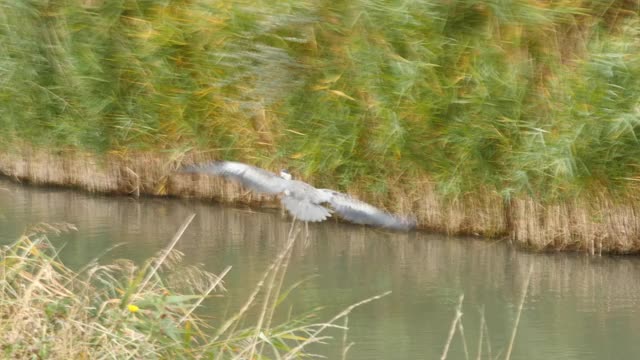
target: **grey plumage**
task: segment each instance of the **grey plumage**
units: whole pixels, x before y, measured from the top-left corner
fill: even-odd
[[[348,195],[329,189],[318,189],[302,181],[292,180],[290,175],[285,172],[281,172],[280,176],[265,170],[249,165],[237,162],[223,161],[216,162],[200,165],[192,165],[181,168],[181,172],[190,173],[204,173],[222,176],[234,180],[255,191],[270,194],[280,194],[282,204],[296,219],[313,222],[323,221],[331,216],[331,210],[322,205],[327,204],[341,217],[354,223],[401,230],[408,230],[414,228],[416,224],[415,220],[386,212],[366,203],[353,198]]]
[[[369,204],[351,197],[342,193],[328,189],[320,189],[320,190],[331,194],[329,203],[334,210],[344,219],[357,224],[361,224],[377,226],[393,229],[404,230],[415,228],[416,224],[416,220],[388,213]]]

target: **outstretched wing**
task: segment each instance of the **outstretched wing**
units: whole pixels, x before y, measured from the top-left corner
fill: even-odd
[[[243,163],[227,161],[217,161],[212,163],[188,165],[180,169],[180,172],[187,173],[203,173],[221,176],[234,180],[251,189],[260,192],[272,194],[280,193],[284,191],[288,181],[268,171],[249,165]]]
[[[328,195],[328,202],[335,211],[343,218],[354,223],[376,226],[392,229],[401,230],[409,230],[415,228],[416,224],[415,220],[386,212],[362,201],[353,198],[345,194],[335,191],[327,189],[319,189],[323,192]]]

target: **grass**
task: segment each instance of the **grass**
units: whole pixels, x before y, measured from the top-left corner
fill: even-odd
[[[426,227],[487,235],[506,235],[528,247],[595,250],[597,241],[621,253],[639,249],[637,233],[620,245],[614,239],[626,235],[604,221],[586,221],[637,203],[639,154],[638,138],[640,91],[639,5],[637,1],[585,2],[496,1],[410,2],[397,0],[245,2],[101,0],[19,1],[0,0],[0,145],[6,149],[26,143],[28,147],[89,152],[93,154],[147,152],[168,154],[173,160],[189,153],[196,157],[236,159],[269,168],[286,167],[317,185],[368,195],[365,199],[391,210],[412,209]],[[449,209],[466,208],[460,212],[490,213],[491,221],[455,220],[452,226],[433,220],[430,210],[421,214],[425,181],[433,186],[437,218],[447,218]],[[555,216],[569,217],[575,229],[567,235],[553,225],[563,221]],[[564,209],[553,214],[537,208]],[[498,218],[486,207],[508,215]],[[574,219],[574,210],[586,213]],[[531,200],[535,206],[520,209]]]
[[[514,346],[520,319],[528,292],[531,278],[533,271],[533,265],[530,265],[528,273],[524,283],[521,296],[513,326],[509,342],[506,347],[506,350],[503,357],[501,351],[494,357],[492,353],[492,346],[489,337],[489,332],[484,314],[484,310],[481,311],[480,326],[478,342],[478,347],[476,351],[476,359],[482,359],[485,348],[487,352],[486,357],[489,359],[495,359],[502,358],[506,360],[510,360]],[[455,313],[440,360],[446,360],[456,332],[459,335],[466,360],[470,358],[469,350],[466,338],[464,332],[462,307],[463,309],[464,293],[459,298]]]
[[[337,321],[347,317],[353,309],[388,294],[379,295],[350,306],[327,322],[316,322],[313,311],[299,318],[289,318],[281,323],[274,323],[273,318],[276,307],[293,289],[282,289],[282,282],[297,234],[292,231],[286,247],[269,268],[239,311],[223,321],[214,324],[198,316],[196,310],[210,293],[223,291],[223,278],[231,269],[227,268],[220,274],[212,274],[182,263],[182,255],[173,248],[192,219],[193,215],[186,220],[169,245],[154,258],[139,267],[124,259],[103,266],[93,262],[79,271],[71,270],[58,260],[57,251],[47,239],[47,233],[73,230],[73,226],[66,224],[40,225],[11,245],[3,247],[0,255],[0,316],[3,320],[0,326],[0,352],[7,358],[93,359],[116,358],[236,359],[240,358],[287,359],[306,357],[307,345],[329,340],[324,331],[330,328],[344,329]],[[257,319],[247,315],[251,308],[259,308]]]
[[[239,0],[213,4],[203,1],[115,2],[66,0],[57,2],[2,2],[0,70],[4,80],[0,85],[3,143],[16,138],[47,146],[70,147],[100,152],[125,149],[214,151],[217,156],[248,160],[259,165],[285,164],[321,184],[346,188],[355,185],[382,193],[396,185],[400,173],[409,178],[425,174],[437,182],[440,192],[455,196],[487,187],[507,198],[524,193],[547,199],[567,198],[600,187],[622,192],[632,185],[639,165],[636,134],[640,73],[637,2],[624,1],[586,5],[578,1],[542,3],[528,0],[479,3],[468,0],[444,3],[367,0],[354,3],[291,1],[247,3]]]

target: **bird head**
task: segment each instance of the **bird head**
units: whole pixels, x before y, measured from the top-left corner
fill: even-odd
[[[287,170],[283,169],[280,172],[280,177],[281,177],[286,180],[292,180],[292,176]]]

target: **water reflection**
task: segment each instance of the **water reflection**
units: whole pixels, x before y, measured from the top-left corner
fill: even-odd
[[[517,251],[502,243],[464,239],[454,239],[419,233],[395,233],[332,222],[310,226],[310,240],[296,244],[288,275],[289,284],[310,276],[283,307],[283,314],[291,308],[294,314],[322,305],[326,317],[361,299],[392,289],[392,295],[357,310],[350,318],[349,341],[357,342],[350,352],[350,359],[397,359],[439,358],[446,339],[458,296],[464,292],[464,327],[471,355],[475,357],[480,321],[480,309],[484,308],[494,357],[506,347],[517,311],[517,306],[529,268],[533,266],[533,275],[512,359],[578,359],[633,358],[640,350],[635,334],[640,330],[640,285],[637,280],[640,273],[640,261],[632,257],[590,257],[572,254],[534,254]],[[23,187],[0,179],[0,243],[14,241],[30,224],[41,222],[72,222],[80,231],[55,239],[66,244],[61,257],[72,266],[80,266],[118,243],[124,244],[112,250],[101,261],[122,257],[142,261],[166,245],[184,219],[192,212],[198,214],[178,246],[191,263],[200,263],[210,271],[219,272],[228,265],[234,266],[225,283],[229,293],[223,298],[211,301],[206,309],[215,319],[222,316],[248,295],[268,265],[285,244],[291,221],[277,211],[256,212],[242,208],[225,208],[209,203],[183,200],[111,198],[66,190]],[[335,333],[336,343],[316,350],[332,359],[339,358],[342,334]],[[462,344],[457,338],[453,343],[449,358],[464,358]]]

